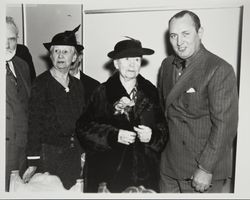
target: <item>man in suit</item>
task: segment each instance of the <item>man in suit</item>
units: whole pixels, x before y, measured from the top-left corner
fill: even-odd
[[[15,55],[16,51],[17,40],[18,34],[18,30],[16,25],[14,21],[11,17],[6,17],[6,55],[5,53],[6,61],[6,190],[8,190],[10,174],[12,170],[19,170],[21,176],[26,168],[26,163],[25,148],[27,140],[28,118],[28,101],[30,93],[30,76],[29,67],[27,63],[22,59]]]
[[[89,102],[92,94],[95,89],[96,88],[97,88],[100,83],[96,80],[88,76],[81,71],[80,68],[82,60],[82,53],[78,53],[77,51],[77,58],[75,62],[73,63],[69,72],[71,75],[80,80],[83,86],[83,91],[86,104],[87,106]],[[86,166],[84,167],[86,158],[86,154],[82,152],[81,157],[81,165],[82,169],[81,174],[82,175],[85,177],[87,177],[86,175],[83,175],[83,173],[85,174],[89,172],[87,172],[87,168]],[[84,185],[84,192],[87,188],[88,182],[89,181],[85,178]],[[84,172],[83,171],[84,168]]]
[[[231,174],[232,160],[231,156],[232,144],[237,131],[238,115],[238,97],[236,77],[232,66],[222,59],[208,51],[201,42],[203,31],[199,18],[196,14],[190,11],[184,10],[173,16],[169,21],[169,38],[175,54],[170,56],[163,60],[159,75],[159,90],[162,107],[163,107],[169,130],[169,140],[162,154],[160,174],[161,174],[160,186],[161,192],[179,193],[180,192],[221,192],[224,182]]]
[[[36,78],[36,74],[35,69],[33,62],[32,57],[29,51],[28,47],[24,46],[26,45],[21,44],[17,44],[16,51],[16,56],[20,57],[21,58],[26,61],[29,67],[31,82],[32,84],[34,80]]]
[[[84,91],[83,90],[85,97],[85,102],[88,103],[92,93],[94,90],[100,83],[96,80],[88,76],[81,71],[80,68],[81,63],[82,59],[82,55],[81,53],[77,53],[77,57],[76,61],[72,64],[70,71],[69,71],[71,75],[79,79],[82,83]]]

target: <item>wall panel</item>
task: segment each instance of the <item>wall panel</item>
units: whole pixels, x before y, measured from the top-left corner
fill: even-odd
[[[155,50],[155,54],[151,56],[146,56],[144,57],[148,62],[146,66],[141,68],[141,72],[144,76],[155,84],[156,84],[158,71],[162,61],[167,55],[168,44],[166,42],[166,33],[168,26],[168,21],[173,14],[180,10],[160,10],[150,11],[141,9],[137,11],[129,12],[129,8],[126,12],[121,12],[114,10],[111,12],[96,12],[86,11],[87,14],[83,15],[85,24],[84,33],[85,56],[84,63],[84,71],[88,74],[94,77],[100,81],[104,81],[111,75],[107,69],[107,65],[109,65],[110,60],[107,56],[107,53],[112,50],[117,41],[125,39],[124,36],[129,36],[141,40],[143,46],[151,48]],[[235,71],[237,71],[238,51],[238,43],[239,21],[240,8],[236,7],[234,8],[194,9],[193,11],[199,15],[202,25],[205,30],[203,40],[206,47],[214,53],[220,56],[233,65]]]

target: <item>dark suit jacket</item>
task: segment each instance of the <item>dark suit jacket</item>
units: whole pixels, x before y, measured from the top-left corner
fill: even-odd
[[[8,190],[9,180],[11,170],[19,170],[20,176],[22,176],[22,174],[26,168],[25,149],[26,144],[27,140],[28,120],[28,101],[30,94],[30,85],[29,68],[26,62],[20,58],[15,55],[12,61],[14,66],[15,72],[17,79],[17,85],[12,81],[13,79],[10,74],[6,74],[6,173],[6,190]]]
[[[17,44],[16,55],[17,56],[21,58],[26,61],[29,67],[30,75],[31,83],[36,78],[36,74],[34,66],[32,59],[32,57],[30,53],[28,48],[24,45],[20,44]]]
[[[23,114],[22,112],[22,117],[18,115],[21,108],[19,107],[28,106],[28,98],[30,95],[30,85],[29,68],[26,62],[20,58],[16,56],[15,55],[13,59],[12,60],[15,70],[17,77],[22,85],[26,93],[23,98],[22,96],[19,100],[15,94],[15,90],[14,92],[13,89],[17,89],[11,86],[11,84],[6,83],[6,136],[8,140],[14,142],[18,145],[24,147],[26,143],[27,138],[27,132],[26,132],[28,124],[24,122],[27,122],[27,113]],[[22,108],[26,113],[27,109],[28,108]],[[18,125],[18,130],[14,130],[17,128],[17,123]],[[20,101],[20,104],[16,103]],[[19,127],[22,126],[23,128]],[[18,135],[15,134],[18,133]]]
[[[88,103],[91,95],[94,90],[100,83],[96,80],[88,76],[81,71],[80,72],[80,79],[83,85],[84,89],[85,102]]]
[[[170,56],[162,62],[159,78],[159,88],[161,103],[164,110],[168,125],[170,137],[162,156],[161,169],[163,174],[179,179],[190,178],[193,174],[199,164],[207,170],[213,173],[213,179],[223,179],[230,175],[232,162],[231,159],[231,152],[232,142],[237,132],[238,112],[238,104],[237,81],[232,66],[222,59],[208,51],[201,44],[201,49],[192,59],[190,64],[185,70],[178,82],[174,85],[174,67],[173,62],[174,56]]]

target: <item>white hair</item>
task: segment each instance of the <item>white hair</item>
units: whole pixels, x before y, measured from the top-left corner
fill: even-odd
[[[16,34],[17,37],[19,32],[19,31],[17,26],[14,20],[11,16],[6,16],[6,24],[13,26],[14,30]]]

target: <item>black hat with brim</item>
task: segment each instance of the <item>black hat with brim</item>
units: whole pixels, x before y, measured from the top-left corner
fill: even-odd
[[[79,26],[75,28],[75,29],[71,31],[67,31],[60,33],[56,34],[52,39],[52,41],[47,43],[43,43],[43,44],[48,51],[50,51],[51,46],[57,45],[61,45],[72,46],[76,48],[77,52],[80,52],[85,48],[81,45],[77,44],[76,35],[75,37],[75,32],[79,29],[80,25]]]
[[[147,48],[143,48],[140,41],[133,39],[129,40],[123,40],[119,42],[115,45],[114,50],[110,52],[106,55],[109,55],[107,56],[113,59],[118,59],[128,57],[140,57],[144,55],[152,55],[154,52],[154,50]]]

